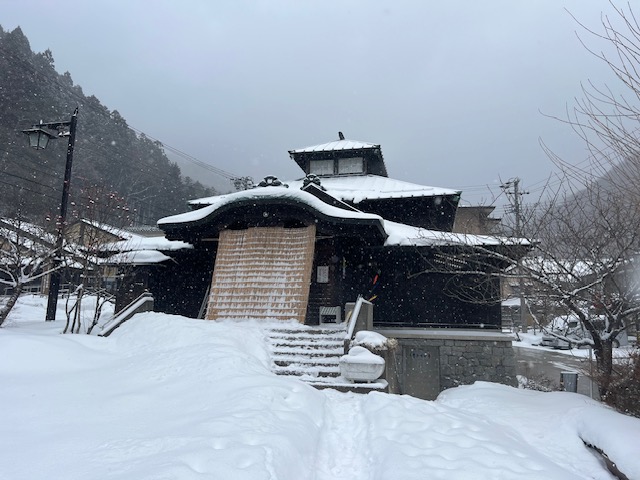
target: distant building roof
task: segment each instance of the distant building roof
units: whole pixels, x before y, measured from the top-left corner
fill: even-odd
[[[191,245],[180,241],[171,241],[164,237],[164,232],[160,231],[160,236],[149,237],[133,234],[127,239],[121,241],[106,243],[99,248],[105,252],[127,252],[153,250],[156,251],[173,251],[193,248]]]
[[[125,227],[124,229],[127,231],[141,236],[148,237],[162,236],[163,232],[155,225],[137,225],[135,226]]]
[[[490,216],[496,207],[491,205],[477,206],[473,206],[459,205],[457,209],[453,230],[453,232],[471,234],[492,234],[496,233],[497,228],[501,221],[501,218],[495,218]]]
[[[104,263],[115,265],[154,265],[170,260],[170,257],[156,250],[136,250],[134,251],[121,252],[109,257]]]

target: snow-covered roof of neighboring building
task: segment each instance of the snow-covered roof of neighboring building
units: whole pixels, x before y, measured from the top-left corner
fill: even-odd
[[[169,240],[163,236],[147,237],[130,233],[130,237],[126,240],[108,243],[101,246],[101,250],[106,251],[138,251],[145,250],[168,251],[173,251],[194,248],[186,242]]]
[[[179,241],[171,241],[164,237],[164,233],[155,227],[145,227],[146,235],[139,234],[131,230],[117,227],[92,220],[82,219],[79,221],[111,234],[120,238],[122,240],[102,243],[98,249],[105,252],[122,252],[145,251],[173,251],[194,248],[190,244]]]
[[[376,175],[351,175],[339,177],[321,177],[321,184],[328,194],[340,200],[357,204],[364,200],[443,196],[461,194],[459,190],[421,185]],[[194,205],[211,205],[217,202],[221,196],[214,196],[192,200],[188,203]],[[290,186],[290,190],[299,190],[303,183],[303,179],[284,182]]]
[[[35,249],[39,247],[52,247],[56,241],[56,236],[52,233],[48,232],[42,227],[25,221],[8,218],[0,218],[0,238],[5,238],[13,243],[18,243],[20,247],[31,249]]]
[[[111,256],[103,262],[109,264],[145,265],[159,264],[171,258],[156,250],[138,250],[134,251],[129,251],[121,252]]]
[[[209,206],[194,211],[163,218],[157,221],[159,225],[194,222],[202,219],[221,208],[239,201],[254,200],[258,201],[284,199],[292,200],[298,203],[307,205],[319,212],[329,217],[347,219],[376,220],[383,222],[380,216],[355,210],[346,210],[328,204],[309,193],[294,187],[290,188],[275,186],[270,187],[260,187],[253,189],[201,199],[201,203]]]
[[[94,220],[91,220],[82,218],[78,220],[79,223],[83,223],[92,227],[96,228],[112,235],[118,237],[123,240],[127,240],[133,238],[134,234],[122,228],[117,227]]]
[[[321,152],[338,151],[373,148],[380,148],[380,145],[366,142],[345,139],[312,146],[305,147],[292,150],[289,151],[290,154],[304,153]]]
[[[512,298],[506,299],[501,302],[501,306],[506,307],[520,307],[520,304],[521,300],[518,296],[518,298]]]

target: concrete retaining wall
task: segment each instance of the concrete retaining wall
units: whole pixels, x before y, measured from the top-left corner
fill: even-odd
[[[376,331],[397,342],[395,348],[376,353],[383,355],[387,363],[385,377],[389,384],[391,393],[406,394],[430,400],[435,398],[440,391],[460,385],[471,384],[477,381],[489,381],[513,386],[517,385],[515,355],[512,348],[512,336],[498,332],[438,330],[399,330],[381,329]]]

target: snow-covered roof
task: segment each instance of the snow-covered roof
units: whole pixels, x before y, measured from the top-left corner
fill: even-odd
[[[411,246],[415,247],[428,246],[490,246],[507,245],[511,246],[518,245],[526,246],[531,245],[529,241],[525,239],[501,237],[497,236],[468,234],[436,231],[384,220],[384,227],[388,237],[385,243],[386,246]]]
[[[126,229],[120,228],[92,220],[80,219],[79,221],[120,238],[121,240],[110,242],[105,242],[99,246],[99,250],[106,252],[159,251],[172,251],[193,248],[189,243],[178,241],[171,241],[165,238],[163,232],[157,228],[157,233],[153,236],[138,234]]]
[[[465,245],[469,246],[494,245],[530,245],[527,240],[484,235],[476,235],[436,231],[385,220],[380,216],[355,210],[345,210],[325,203],[313,195],[297,188],[275,187],[262,187],[254,189],[213,197],[207,199],[208,206],[194,211],[163,218],[158,221],[158,225],[163,225],[194,222],[203,219],[223,207],[239,201],[256,200],[256,201],[284,199],[292,199],[299,203],[306,204],[325,215],[336,218],[345,218],[377,220],[381,222],[388,237],[385,242],[385,246],[406,246],[417,247]]]
[[[376,199],[406,198],[457,195],[461,194],[459,190],[421,185],[376,175],[351,175],[339,177],[321,177],[321,184],[328,194],[338,199],[356,204],[364,200]],[[213,196],[193,200],[188,203],[194,205],[210,205],[217,201],[221,196]],[[291,190],[299,190],[303,183],[303,179],[284,182],[289,185]]]
[[[338,151],[373,148],[380,148],[380,145],[366,142],[345,139],[312,146],[295,149],[288,152],[291,154],[304,153],[321,152]]]
[[[147,237],[130,233],[130,237],[126,240],[106,244],[100,247],[102,251],[140,251],[145,250],[168,251],[173,251],[194,248],[190,244],[180,241],[175,241],[169,240],[162,236]]]
[[[171,258],[161,252],[174,251],[194,248],[188,243],[180,241],[171,241],[162,236],[146,237],[128,232],[131,234],[129,239],[105,244],[101,246],[101,250],[105,252],[115,252],[107,258],[102,260],[103,263],[112,264],[148,265],[161,263]]]
[[[124,229],[107,224],[99,222],[94,220],[84,219],[80,219],[79,222],[84,223],[88,225],[120,238],[123,240],[127,240],[131,239],[135,235],[130,232]]]
[[[370,174],[338,177],[325,177],[321,179],[321,184],[329,194],[344,201],[356,203],[369,199],[402,198],[433,196],[458,195],[460,191],[446,188],[427,186]],[[292,188],[301,186],[303,180],[289,182]]]
[[[137,250],[135,251],[128,251],[115,254],[106,259],[104,263],[113,264],[142,265],[158,264],[171,258],[156,250]]]
[[[566,281],[579,278],[596,273],[600,266],[592,262],[575,259],[568,260],[558,259],[551,259],[540,256],[534,256],[523,259],[522,265],[526,268],[534,271],[543,272],[548,275],[556,276],[558,280]]]
[[[505,300],[503,300],[500,304],[504,307],[520,307],[521,298],[510,298]]]
[[[311,194],[294,187],[290,188],[282,187],[260,187],[253,189],[201,199],[203,204],[207,204],[208,206],[194,211],[167,217],[158,220],[158,225],[163,225],[193,222],[203,219],[212,213],[221,208],[239,201],[249,201],[254,200],[259,201],[285,199],[310,206],[317,211],[327,216],[335,218],[371,220],[377,220],[382,222],[382,218],[378,215],[351,210],[346,210],[327,204]]]
[[[39,245],[54,245],[56,241],[56,235],[47,231],[42,227],[25,221],[7,218],[0,218],[0,236],[7,239],[12,242],[19,242],[21,247],[32,249]]]

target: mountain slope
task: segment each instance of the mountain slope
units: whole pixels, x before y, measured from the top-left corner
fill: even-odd
[[[85,192],[99,185],[107,192],[122,197],[132,213],[131,222],[152,224],[160,217],[184,211],[188,199],[216,193],[209,188],[182,176],[179,167],[167,158],[161,144],[135,132],[117,111],[110,111],[94,96],[85,96],[80,86],[74,84],[69,71],[61,75],[56,72],[52,52],[34,53],[20,28],[7,33],[0,29],[0,150],[0,214],[10,214],[19,208],[22,213],[37,217],[56,213],[58,208],[66,155],[66,140],[54,141],[44,152],[30,149],[21,131],[42,119],[46,122],[68,120],[74,109],[79,108],[78,124],[71,190],[73,204],[79,206],[93,199]]]

